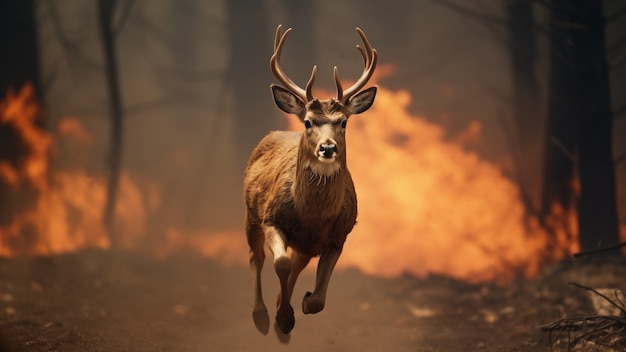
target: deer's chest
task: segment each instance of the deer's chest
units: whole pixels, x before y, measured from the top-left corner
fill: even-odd
[[[300,217],[295,214],[295,208],[291,216],[282,217],[282,219],[290,219],[290,221],[280,221],[276,224],[282,230],[286,237],[288,245],[302,253],[312,256],[317,256],[332,248],[341,248],[351,230],[356,222],[356,210],[352,211],[350,207],[337,215],[332,217],[318,217],[314,216],[304,217]]]
[[[321,254],[332,248],[341,248],[349,232],[350,231],[346,231],[346,226],[336,219],[329,219],[313,224],[309,223],[297,225],[283,230],[287,238],[288,245],[302,253],[312,256],[316,256]]]

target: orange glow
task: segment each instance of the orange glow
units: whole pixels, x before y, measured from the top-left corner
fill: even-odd
[[[10,224],[0,226],[0,256],[29,255],[44,255],[75,251],[86,247],[109,248],[110,244],[109,237],[102,223],[102,211],[106,196],[106,189],[102,178],[91,176],[79,171],[54,171],[50,169],[49,159],[54,147],[52,135],[36,125],[36,120],[41,114],[34,99],[34,93],[31,86],[26,86],[16,95],[10,92],[0,104],[0,122],[11,126],[29,147],[27,155],[16,166],[6,162],[0,163],[0,179],[17,192],[27,189],[33,190],[37,195],[33,205],[28,211],[16,215]],[[143,234],[146,217],[146,211],[141,193],[136,185],[126,173],[121,173],[120,188],[117,210],[118,221],[127,238]],[[60,121],[60,135],[70,135],[83,142],[91,141],[91,137],[75,118]]]
[[[408,112],[411,97],[407,91],[393,91],[379,86],[376,102],[367,113],[351,118],[348,127],[348,163],[356,185],[359,202],[358,224],[350,235],[338,264],[339,268],[356,267],[367,273],[382,276],[393,276],[406,272],[416,275],[437,273],[475,282],[482,280],[506,280],[516,274],[533,275],[546,260],[558,259],[577,250],[575,213],[555,206],[548,225],[555,232],[552,239],[535,220],[526,218],[517,185],[505,177],[498,167],[465,148],[466,143],[480,142],[482,127],[479,122],[472,122],[463,133],[450,140],[442,128]],[[15,216],[9,224],[0,225],[0,256],[43,255],[75,251],[88,247],[111,248],[110,236],[103,225],[103,211],[106,200],[106,181],[102,175],[90,175],[83,171],[52,170],[49,161],[54,154],[56,143],[67,137],[82,145],[91,144],[94,139],[76,118],[61,119],[54,130],[59,140],[55,141],[50,133],[37,126],[37,119],[41,114],[33,97],[32,88],[26,87],[17,94],[10,93],[0,104],[0,123],[11,126],[30,149],[18,164],[0,161],[0,181],[17,194],[26,190],[34,190],[36,197],[31,208]],[[121,234],[121,247],[134,250],[148,247],[160,258],[188,248],[225,263],[246,263],[248,251],[243,228],[229,232],[187,231],[165,223],[162,230],[150,223],[150,216],[163,206],[158,185],[151,181],[122,171],[116,209],[115,232]],[[291,129],[302,130],[301,121],[289,116]],[[391,73],[393,68],[381,66],[381,73]],[[141,246],[150,239],[158,245]]]
[[[348,164],[357,189],[359,208],[358,224],[349,236],[338,266],[343,267],[356,267],[370,274],[392,276],[405,272],[420,276],[429,273],[439,273],[470,281],[493,279],[506,279],[518,272],[528,275],[536,273],[542,261],[559,254],[547,253],[548,237],[535,220],[526,221],[517,185],[505,177],[499,168],[463,147],[463,142],[476,139],[480,132],[480,124],[472,122],[461,138],[451,141],[444,140],[445,131],[440,127],[407,112],[411,97],[407,91],[392,91],[380,86],[375,103],[369,111],[360,116],[353,116],[348,123]],[[302,130],[301,121],[289,116],[291,130]],[[572,239],[560,233],[559,246],[568,246]]]

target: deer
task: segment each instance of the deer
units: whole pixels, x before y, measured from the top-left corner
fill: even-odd
[[[372,106],[377,92],[376,86],[361,91],[371,77],[377,64],[377,53],[360,27],[355,29],[365,45],[356,45],[363,59],[364,69],[359,79],[347,89],[343,90],[336,65],[333,72],[337,92],[336,97],[322,100],[315,98],[311,91],[318,70],[314,65],[310,78],[304,89],[292,81],[280,67],[280,57],[287,37],[292,29],[282,32],[282,24],[276,30],[273,55],[270,60],[271,71],[283,86],[271,84],[270,89],[276,106],[285,113],[296,115],[304,126],[304,131],[273,131],[266,135],[252,151],[244,173],[245,229],[249,249],[254,298],[252,317],[258,331],[266,336],[269,329],[269,315],[262,296],[261,273],[265,258],[266,245],[273,256],[273,266],[280,282],[275,325],[285,334],[289,334],[295,325],[294,310],[290,303],[297,278],[313,257],[319,257],[313,292],[306,292],[302,302],[303,314],[314,314],[324,309],[330,278],[342,251],[345,240],[356,224],[357,214],[357,199],[354,184],[347,166],[345,137],[347,122],[351,115],[363,113]]]

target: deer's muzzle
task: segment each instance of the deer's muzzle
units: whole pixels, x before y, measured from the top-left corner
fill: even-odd
[[[332,143],[325,143],[320,145],[318,153],[319,157],[326,159],[330,159],[336,157],[338,154],[338,150],[336,144]]]

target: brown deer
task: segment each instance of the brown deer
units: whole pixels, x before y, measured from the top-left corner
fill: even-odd
[[[377,54],[360,28],[356,29],[363,41],[365,47],[357,46],[364,60],[364,71],[356,83],[343,91],[335,66],[334,77],[338,97],[320,101],[312,95],[312,89],[317,69],[315,65],[305,90],[298,86],[283,72],[279,63],[281,52],[291,28],[282,33],[282,26],[278,25],[273,52],[270,62],[272,72],[285,88],[272,84],[270,88],[276,105],[283,111],[298,116],[306,129],[302,132],[274,131],[262,139],[252,153],[244,175],[245,225],[247,240],[250,247],[250,264],[253,277],[254,296],[253,319],[258,330],[265,335],[269,329],[269,316],[262,297],[261,272],[265,258],[264,247],[266,243],[273,255],[273,264],[280,282],[280,292],[278,296],[276,322],[282,332],[287,335],[295,325],[294,312],[290,302],[298,275],[307,265],[312,257],[320,256],[314,290],[305,294],[302,304],[304,314],[317,313],[324,308],[328,284],[333,270],[342,250],[344,242],[356,223],[357,203],[353,182],[346,163],[346,148],[345,131],[350,115],[365,112],[373,104],[377,87],[372,87],[360,92],[372,75],[377,63]]]

